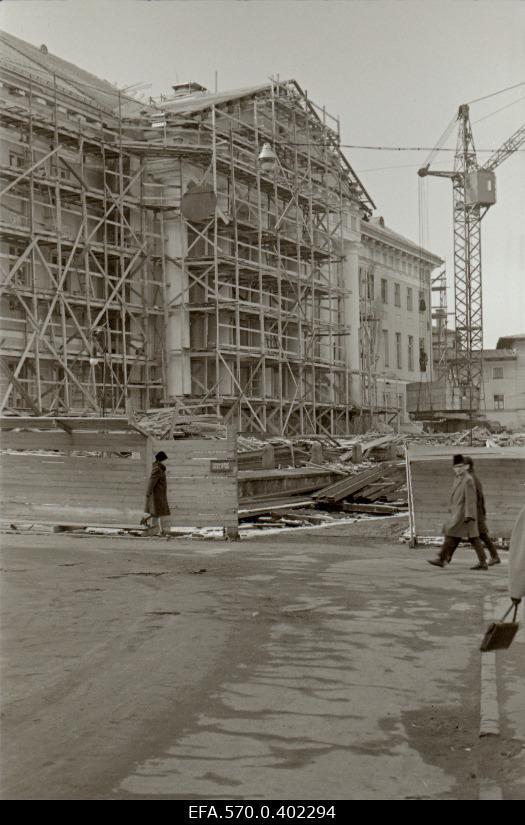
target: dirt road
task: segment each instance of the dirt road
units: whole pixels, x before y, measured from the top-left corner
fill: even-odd
[[[481,695],[479,639],[486,622],[487,599],[505,600],[506,570],[503,565],[485,574],[470,571],[471,550],[461,550],[450,567],[443,571],[426,565],[431,549],[411,550],[391,539],[391,520],[260,537],[241,542],[79,537],[67,535],[2,535],[2,795],[4,799],[220,799],[432,799],[525,798],[525,701],[523,696],[525,632],[506,654],[497,654],[496,681],[500,734],[480,739]]]

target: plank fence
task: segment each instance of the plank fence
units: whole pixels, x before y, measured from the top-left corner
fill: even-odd
[[[145,491],[155,452],[162,450],[167,453],[168,494],[173,527],[222,527],[232,536],[236,536],[238,517],[236,438],[232,433],[225,439],[192,438],[168,441],[159,441],[132,430],[103,432],[74,430],[18,431],[2,426],[0,468],[0,514],[3,522],[33,522],[67,526],[104,526],[137,527],[144,512]]]
[[[459,452],[474,459],[475,471],[483,485],[487,509],[487,522],[491,536],[508,539],[518,515],[525,504],[525,447],[505,447],[497,448],[419,447],[411,445],[407,450],[407,465],[409,485],[409,501],[411,513],[411,538],[416,541],[418,536],[441,536],[443,525],[449,516],[449,498],[454,478],[452,468],[452,456]]]

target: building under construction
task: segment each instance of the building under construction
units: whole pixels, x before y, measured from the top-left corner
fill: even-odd
[[[219,415],[241,430],[292,434],[350,432],[362,411],[387,412],[390,405],[377,397],[377,367],[382,330],[381,313],[370,312],[370,283],[375,267],[371,246],[388,245],[380,260],[392,268],[399,259],[420,300],[403,308],[410,313],[430,304],[430,274],[440,259],[369,222],[374,204],[340,149],[339,123],[315,105],[295,81],[270,81],[258,87],[214,94],[195,83],[176,86],[169,97],[144,103],[86,72],[12,36],[2,34],[1,93],[3,107],[1,237],[1,411],[40,415],[117,414],[180,402],[191,410]],[[406,370],[417,371],[417,347],[431,354],[430,323],[419,317],[419,331],[402,344],[403,321],[397,312],[398,346],[408,347]],[[362,250],[367,250],[366,267],[360,266]]]

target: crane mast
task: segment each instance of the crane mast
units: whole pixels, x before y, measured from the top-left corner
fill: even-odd
[[[525,142],[525,126],[521,127],[492,155],[483,167],[478,164],[469,113],[469,106],[465,103],[459,107],[457,119],[459,125],[453,171],[431,171],[428,164],[418,171],[419,177],[432,176],[452,179],[453,193],[455,324],[456,330],[456,356],[452,363],[453,389],[459,396],[454,406],[472,411],[480,406],[483,372],[482,356],[483,344],[482,268],[481,261],[481,221],[488,210],[496,201],[496,194],[494,169]]]

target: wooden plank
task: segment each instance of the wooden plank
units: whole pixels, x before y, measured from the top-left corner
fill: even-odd
[[[9,431],[1,433],[0,444],[1,450],[12,449],[37,450],[41,449],[62,450],[111,451],[123,451],[128,450],[136,452],[145,450],[145,439],[139,435],[122,433],[108,434],[104,433],[96,434],[75,432],[69,435],[61,431],[52,432],[48,431],[39,433],[29,432],[16,432]]]
[[[126,417],[100,417],[64,416],[60,417],[42,416],[0,416],[0,429],[10,429],[23,427],[27,428],[42,429],[56,429],[59,421],[64,423],[69,429],[76,430],[94,430],[102,432],[118,430],[124,432],[130,431],[130,427]]]

